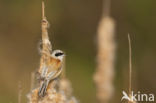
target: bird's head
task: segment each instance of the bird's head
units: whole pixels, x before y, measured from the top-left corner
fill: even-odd
[[[60,59],[58,60],[62,61],[65,55],[63,51],[59,50],[54,50],[52,53],[52,57],[56,59]]]

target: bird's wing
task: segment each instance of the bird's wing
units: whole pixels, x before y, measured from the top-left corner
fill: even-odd
[[[62,67],[61,67],[57,70],[53,71],[49,73],[48,72],[47,79],[51,80],[56,78],[60,75],[62,71]]]
[[[57,78],[61,73],[62,71],[62,66],[61,66],[52,78],[53,79]]]
[[[53,71],[49,73],[48,74],[46,78],[46,79],[51,80],[52,76],[53,78],[54,76],[57,72],[58,71]]]

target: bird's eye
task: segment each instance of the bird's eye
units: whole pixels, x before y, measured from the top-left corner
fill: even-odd
[[[65,53],[56,53],[55,56],[60,56],[64,54]]]

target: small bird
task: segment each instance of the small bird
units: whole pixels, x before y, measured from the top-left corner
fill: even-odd
[[[50,81],[55,79],[61,74],[62,70],[63,59],[64,57],[65,56],[63,51],[59,50],[54,50],[50,56],[49,60],[45,63],[42,69],[41,75],[42,81],[41,87],[40,87],[38,95],[41,97],[44,97],[46,93],[47,89],[48,86]]]

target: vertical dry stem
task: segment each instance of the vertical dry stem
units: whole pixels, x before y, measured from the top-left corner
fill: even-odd
[[[132,53],[131,40],[130,35],[128,33],[128,37],[129,49],[129,96],[131,100],[132,98],[132,94],[131,96],[132,88]],[[128,101],[128,103],[135,103],[137,102],[130,100],[132,101]]]
[[[48,33],[48,29],[47,31],[49,24],[45,16],[45,6],[43,1],[42,3],[42,19],[41,23],[42,37],[42,54],[40,62],[40,68],[38,72],[41,73],[43,67],[43,63],[45,63],[49,58],[49,56],[52,50],[52,48],[51,44],[49,40]]]
[[[34,82],[35,78],[35,73],[33,72],[31,72],[31,82],[30,89],[31,91],[34,87],[35,81]]]
[[[19,82],[18,85],[18,103],[23,103],[21,101],[22,93],[22,89],[21,82]]]
[[[132,78],[132,61],[131,63],[132,59],[131,61],[132,56],[131,49],[131,42],[130,35],[128,33],[128,37],[129,47],[129,95],[131,95],[132,88],[131,90],[132,86],[131,88],[132,84],[132,81],[131,83],[132,80],[131,81]]]
[[[103,11],[101,12],[103,12],[102,16],[104,17],[105,16],[109,16],[110,14],[110,8],[111,0],[103,0]]]
[[[115,25],[114,21],[109,15],[109,6],[110,1],[108,0],[105,1],[107,8],[105,7],[106,10],[104,10],[102,19],[101,20],[99,24],[97,38],[98,38],[98,42],[97,59],[97,65],[96,72],[94,76],[94,80],[96,85],[96,89],[97,93],[96,92],[98,102],[101,103],[108,103],[111,98],[113,94],[114,87],[113,86],[114,68],[115,50],[114,35]]]

